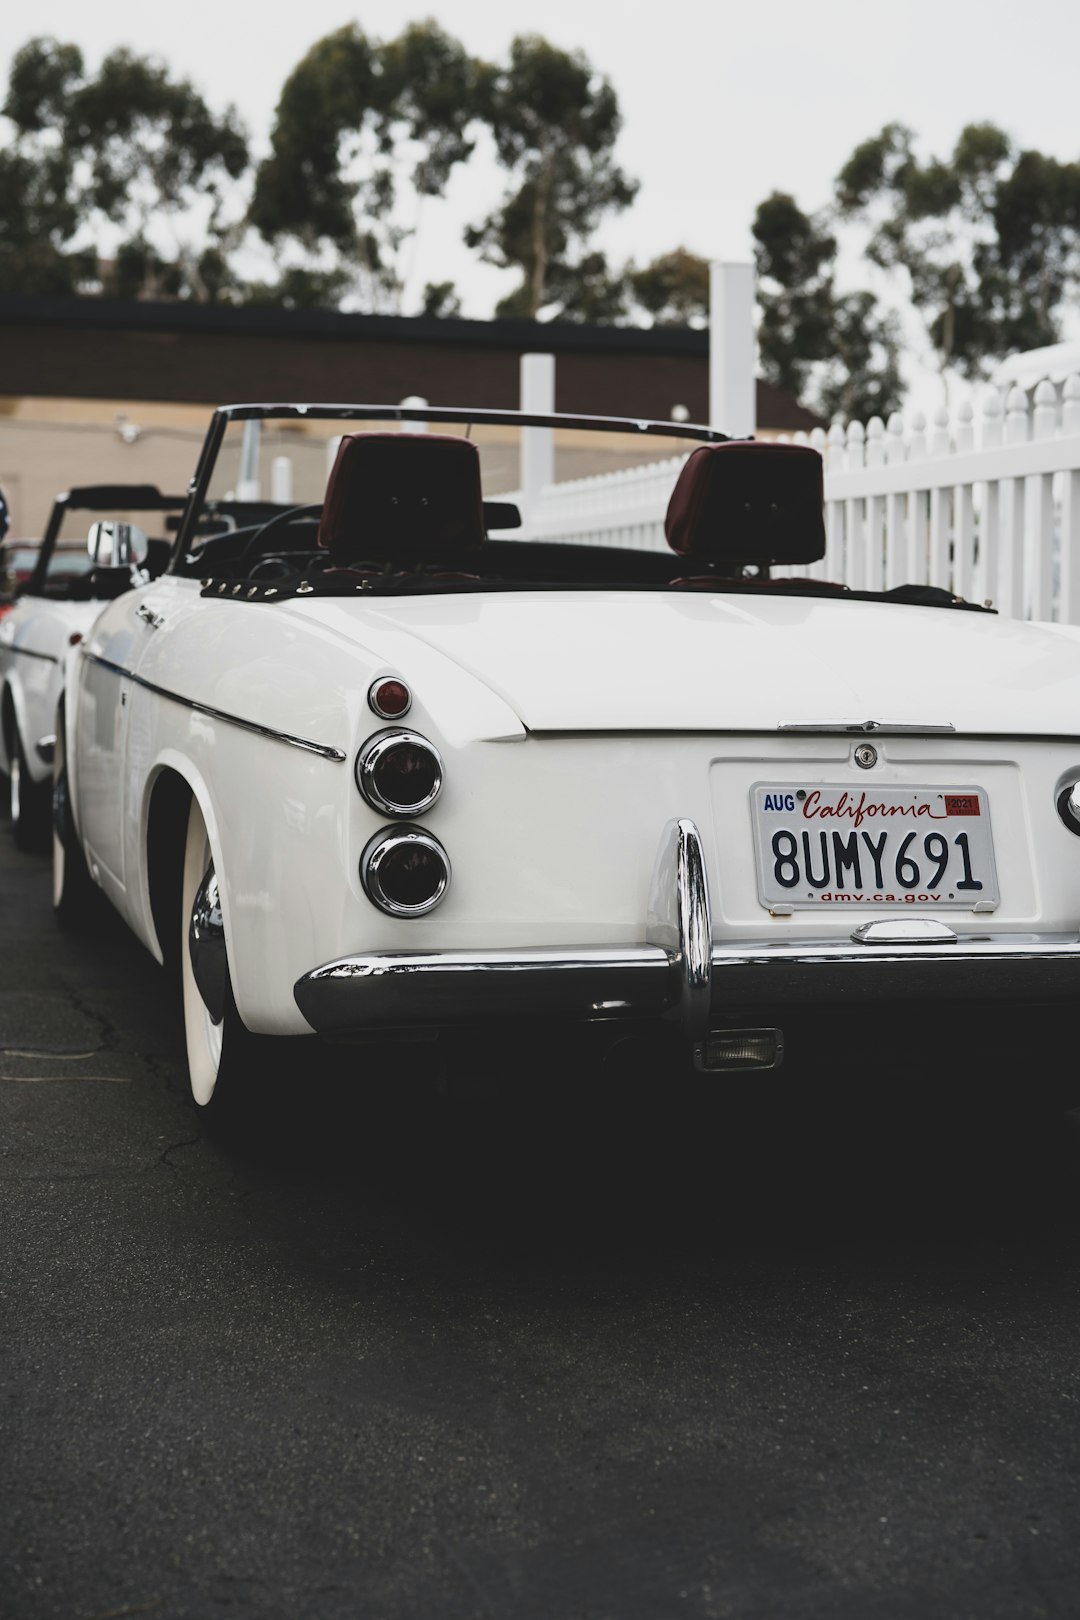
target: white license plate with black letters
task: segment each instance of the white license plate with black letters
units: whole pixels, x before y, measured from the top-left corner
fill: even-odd
[[[760,902],[769,908],[871,909],[876,906],[917,906],[923,909],[995,907],[999,899],[987,793],[978,787],[896,787],[868,788],[809,782],[792,784],[758,783],[750,790]]]

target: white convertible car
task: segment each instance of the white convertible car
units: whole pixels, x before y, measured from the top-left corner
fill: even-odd
[[[767,1069],[815,1054],[861,1056],[875,1068],[905,1039],[924,1060],[950,1053],[976,1081],[978,1049],[1049,1057],[1051,1036],[1068,1037],[1080,972],[1080,649],[1072,632],[1009,621],[927,586],[865,594],[788,573],[823,556],[822,462],[810,448],[729,441],[705,428],[480,412],[332,406],[240,406],[215,413],[167,573],[109,603],[72,653],[56,752],[55,902],[63,918],[79,914],[89,882],[100,887],[152,953],[181,973],[192,1094],[217,1108],[257,1075],[250,1038],[318,1033],[342,1041],[494,1027],[528,1043],[528,1030],[597,1026],[614,1038],[667,1028],[701,1070]],[[556,429],[564,470],[627,466],[693,442],[670,499],[666,551],[515,536],[509,438],[525,426]],[[244,508],[254,426],[303,473],[305,503]]]
[[[185,500],[142,485],[104,485],[76,488],[57,496],[30,576],[19,589],[15,603],[0,621],[0,765],[9,776],[11,825],[16,842],[22,849],[47,848],[51,824],[52,774],[55,722],[68,648],[87,632],[105,601],[162,571],[168,563],[171,547],[163,532],[166,516],[184,509]],[[88,540],[87,523],[95,518]]]

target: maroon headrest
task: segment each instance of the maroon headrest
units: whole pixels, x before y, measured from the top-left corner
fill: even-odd
[[[484,532],[479,458],[476,444],[455,436],[395,433],[362,433],[343,437],[327,485],[317,541],[340,566],[363,561],[411,563],[452,561],[481,548]]]
[[[676,553],[703,561],[738,564],[805,564],[824,557],[823,462],[818,452],[808,447],[759,441],[740,441],[702,446],[690,455],[671,494],[664,527],[668,543]]]

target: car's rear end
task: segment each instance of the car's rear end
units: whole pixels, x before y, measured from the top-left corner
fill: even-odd
[[[667,513],[667,552],[613,548],[568,535],[564,545],[492,541],[466,439],[363,431],[342,438],[325,498],[248,533],[212,535],[188,560],[206,598],[237,604],[236,648],[276,620],[277,725],[300,737],[316,702],[338,764],[320,767],[318,798],[291,800],[277,848],[257,854],[275,873],[274,904],[290,922],[277,954],[295,967],[294,1004],[310,1028],[343,1039],[496,1025],[519,1041],[533,1028],[671,1029],[704,1068],[770,1068],[787,1052],[886,1058],[902,1038],[930,1054],[1000,1045],[1007,1027],[1034,1045],[1068,1026],[1080,973],[1080,854],[1069,793],[1080,776],[1080,652],[1070,636],[998,618],[935,588],[856,593],[820,580],[770,577],[772,568],[809,566],[823,555],[820,457],[798,446],[701,444],[679,474]],[[250,909],[253,933],[234,974],[238,1007],[255,1028],[286,1033],[278,974],[258,971],[264,888],[255,869],[231,875],[233,922]],[[240,663],[229,696],[254,721],[258,695]],[[310,703],[283,667],[320,672]],[[381,686],[404,688],[404,707],[382,705]],[[307,829],[328,828],[316,851]]]
[[[1034,1046],[1068,1014],[1080,974],[1080,838],[1068,791],[1080,775],[1080,742],[1064,723],[1080,692],[1074,649],[1052,633],[970,613],[869,604],[734,600],[722,593],[672,601],[582,595],[559,604],[497,595],[437,623],[428,602],[387,609],[386,631],[409,633],[478,679],[481,669],[522,724],[516,735],[459,740],[461,685],[452,711],[419,681],[404,726],[439,751],[440,793],[401,812],[408,827],[432,836],[446,857],[447,883],[433,867],[431,905],[415,915],[370,917],[363,930],[371,947],[327,962],[297,986],[297,1001],[312,1025],[338,1034],[428,1022],[439,1026],[527,1016],[623,1026],[659,1020],[679,1028],[706,1066],[766,1066],[792,1050],[844,1049],[869,1028],[879,1057],[903,1037],[921,1038],[913,1008],[937,1007],[923,1034],[928,1052],[946,1036],[962,1048],[999,1041],[1005,1019]],[[874,647],[884,656],[907,635],[927,652],[925,673],[897,682],[866,667]],[[397,828],[356,790],[352,852],[363,870],[372,840]],[[934,677],[950,656],[972,674],[939,690]],[[860,675],[828,666],[846,625],[846,645]],[[758,648],[758,679],[739,681],[747,646]],[[603,624],[588,647],[578,636],[577,613]],[[639,654],[646,623],[653,623],[652,658]],[[393,735],[372,716],[372,736]]]

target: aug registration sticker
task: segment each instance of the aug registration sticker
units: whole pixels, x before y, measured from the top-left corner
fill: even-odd
[[[875,906],[917,905],[925,910],[997,906],[999,897],[993,851],[988,794],[978,787],[886,787],[873,789],[807,781],[801,784],[757,784],[750,790],[759,897],[766,907],[871,909]]]

